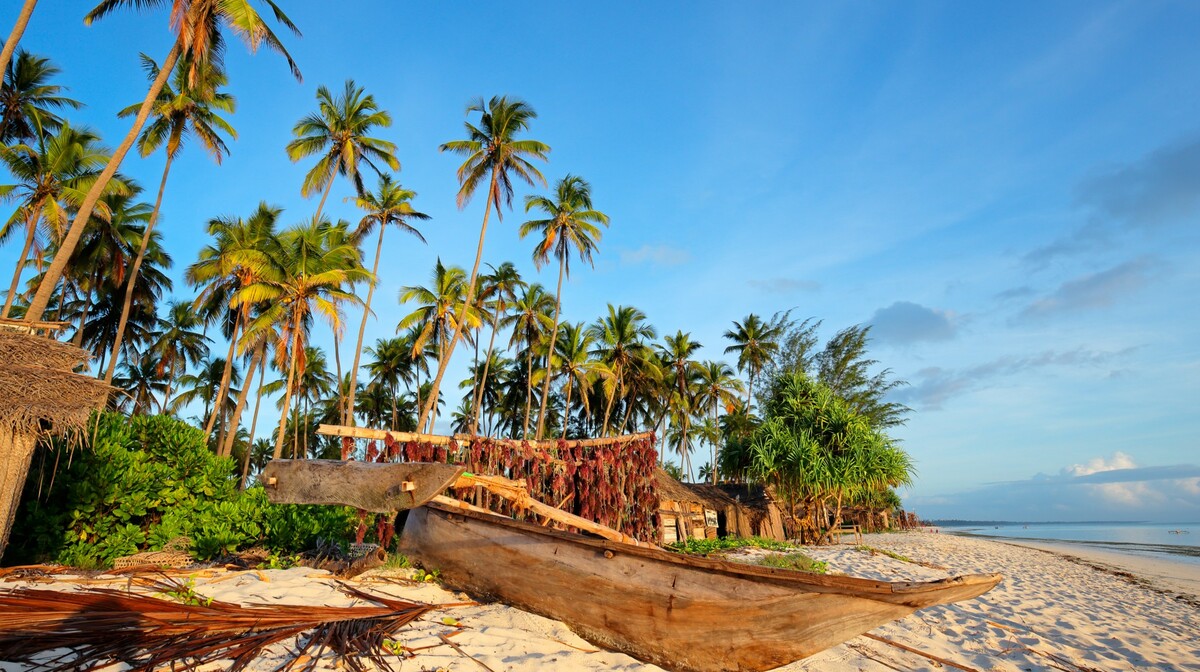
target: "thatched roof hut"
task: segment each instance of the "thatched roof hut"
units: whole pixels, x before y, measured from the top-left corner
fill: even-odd
[[[664,545],[687,539],[697,539],[714,538],[718,537],[718,511],[714,508],[706,505],[704,498],[694,492],[687,486],[676,480],[660,467],[655,469],[655,485],[659,501],[658,518],[659,542]]]
[[[720,485],[690,484],[684,486],[701,499],[705,507],[718,511],[718,535],[725,536],[750,537],[755,536],[782,541],[788,538],[782,515],[768,489],[761,485],[751,484],[724,484]]]
[[[74,373],[72,369],[88,360],[87,352],[78,347],[36,334],[40,331],[52,331],[60,328],[57,323],[26,323],[13,320],[0,320],[0,557],[5,548],[38,437],[49,434],[59,434],[83,428],[92,411],[103,406],[111,389],[108,385],[91,377]]]

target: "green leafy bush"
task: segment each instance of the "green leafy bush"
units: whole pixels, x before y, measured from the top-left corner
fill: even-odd
[[[823,574],[827,572],[828,564],[823,561],[818,561],[802,553],[793,552],[789,553],[768,555],[759,560],[757,564],[761,566]]]
[[[271,505],[261,487],[239,492],[233,459],[212,455],[201,431],[167,416],[124,416],[107,412],[96,417],[83,446],[70,455],[54,455],[62,446],[47,449],[46,459],[35,461],[5,559],[6,563],[53,561],[87,568],[111,566],[113,559],[146,550],[158,550],[178,536],[191,538],[193,556],[208,560],[246,547],[261,546],[284,555],[313,546],[317,539],[345,543],[359,522],[354,510],[346,507]]]
[[[672,543],[667,546],[668,550],[697,555],[704,555],[747,547],[755,547],[767,550],[780,551],[792,550],[794,546],[787,543],[759,537],[742,538],[736,537],[727,537],[716,539],[689,539],[685,541]]]

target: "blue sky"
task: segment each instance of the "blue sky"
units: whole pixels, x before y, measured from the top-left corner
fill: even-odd
[[[915,411],[897,435],[917,461],[920,477],[904,501],[925,517],[1200,520],[1200,155],[1200,8],[1187,3],[677,3],[582,6],[575,3],[502,3],[461,12],[446,3],[357,2],[341,4],[282,2],[305,36],[282,36],[305,76],[298,84],[274,53],[252,55],[231,39],[227,61],[240,136],[220,168],[192,147],[172,171],[161,224],[178,278],[204,242],[203,225],[214,215],[247,215],[261,199],[285,207],[285,223],[300,222],[316,205],[298,194],[307,163],[290,164],[283,151],[296,120],[313,109],[318,84],[338,91],[348,77],[365,87],[396,120],[382,135],[398,143],[402,180],[433,220],[422,227],[430,245],[390,234],[368,342],[391,333],[403,311],[395,299],[401,285],[425,284],[436,258],[466,267],[472,260],[483,202],[454,208],[456,158],[436,152],[438,144],[461,136],[464,106],[473,97],[508,93],[528,100],[540,114],[531,135],[553,146],[547,179],[579,173],[592,183],[597,207],[612,217],[593,270],[580,265],[564,290],[564,318],[591,322],[609,302],[641,307],[661,333],[684,329],[707,346],[701,356],[719,359],[731,320],[785,309],[824,320],[823,337],[853,323],[875,324],[872,354],[910,384],[898,396]],[[96,127],[113,146],[128,128],[114,113],[145,95],[138,51],[161,59],[170,44],[164,12],[120,14],[86,28],[81,21],[91,2],[40,3],[21,46],[53,58],[64,70],[63,81],[89,108],[74,118]],[[553,285],[553,269],[538,274],[530,260],[532,242],[515,235],[523,213],[513,212],[490,229],[485,262],[515,261],[525,276]],[[157,183],[163,157],[127,159],[124,170],[150,188]],[[357,219],[341,183],[327,205],[332,215]],[[462,353],[447,378],[462,379],[467,358]],[[12,243],[0,250],[0,266],[13,263]]]

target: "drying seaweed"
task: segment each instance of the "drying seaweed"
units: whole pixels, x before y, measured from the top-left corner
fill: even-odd
[[[146,672],[171,663],[189,670],[214,661],[229,660],[228,670],[242,670],[268,646],[297,637],[293,658],[281,668],[313,670],[324,651],[333,651],[351,670],[390,669],[385,641],[394,632],[431,610],[433,606],[374,595],[340,584],[346,594],[374,604],[352,607],[241,605],[203,599],[180,602],[108,589],[67,592],[31,589],[0,592],[0,659],[32,664],[35,669],[48,671],[93,670],[119,661]],[[161,594],[185,595],[191,587],[177,582],[159,582],[152,587]],[[65,648],[67,652],[47,658],[46,653]]]

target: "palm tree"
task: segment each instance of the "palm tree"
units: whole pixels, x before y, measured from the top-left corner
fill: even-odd
[[[482,275],[481,300],[489,305],[485,311],[491,318],[491,333],[482,371],[476,383],[476,395],[473,406],[475,413],[469,432],[473,435],[478,435],[478,413],[483,407],[482,394],[487,387],[493,358],[495,339],[500,323],[506,316],[509,308],[516,300],[516,291],[526,286],[515,266],[510,262],[504,262],[498,267],[492,267],[492,273]]]
[[[251,327],[252,304],[244,301],[236,311],[231,308],[238,292],[251,286],[262,279],[264,272],[271,267],[274,260],[283,256],[274,228],[282,210],[262,202],[249,218],[218,217],[209,221],[207,229],[214,242],[200,250],[198,261],[188,268],[185,277],[190,285],[202,288],[193,305],[208,322],[220,320],[231,325],[229,351],[225,360],[228,367],[232,367],[236,354],[236,347],[243,332]],[[217,418],[213,413],[205,424],[205,433],[210,435]],[[221,388],[229,385],[227,376],[222,378]],[[259,324],[256,328],[261,331],[270,327]]]
[[[117,407],[128,407],[128,415],[146,415],[152,413],[154,409],[155,395],[163,393],[169,383],[157,370],[155,362],[150,357],[140,357],[135,359],[127,360],[122,364],[123,374],[116,379],[114,386],[125,393],[117,396]]]
[[[465,111],[469,115],[477,111],[481,115],[479,127],[465,121],[467,139],[444,143],[439,149],[468,157],[457,171],[460,186],[456,201],[461,210],[467,205],[481,182],[486,178],[489,184],[475,261],[467,281],[467,291],[463,301],[464,309],[472,304],[491,210],[495,206],[498,218],[502,220],[501,200],[511,207],[513,175],[532,186],[535,180],[545,185],[545,179],[528,158],[546,160],[550,147],[536,140],[518,140],[516,136],[528,130],[531,121],[538,115],[525,101],[499,96],[486,102],[481,98],[471,102]],[[439,365],[432,387],[436,396],[449,361],[447,356]],[[432,409],[433,398],[429,398],[419,417],[418,426],[422,425]],[[452,354],[461,336],[461,324],[451,339],[448,351]]]
[[[699,364],[691,358],[703,345],[691,339],[691,334],[678,330],[674,336],[669,335],[664,338],[665,346],[659,346],[659,356],[670,374],[671,389],[667,396],[666,407],[671,410],[676,422],[681,425],[678,434],[682,441],[690,436],[689,428],[693,407],[693,382],[698,372]],[[678,449],[682,457],[685,451],[684,446],[680,445]]]
[[[217,2],[194,0],[103,0],[84,17],[88,25],[118,9],[128,7],[143,9],[171,4],[170,25],[175,38],[157,76],[151,85],[128,133],[86,195],[26,313],[25,320],[33,322],[40,320],[72,254],[90,219],[96,202],[133,145],[150,115],[160,92],[181,56],[197,67],[213,62],[218,65],[222,62],[224,42],[220,27],[225,26],[243,38],[252,50],[265,46],[282,54],[288,62],[294,75],[299,79],[299,72],[287,51],[248,0],[224,0]],[[276,20],[297,34],[298,30],[272,0],[265,0]],[[195,80],[195,71],[189,74]]]
[[[461,268],[444,266],[439,258],[436,263],[432,274],[430,287],[418,286],[406,286],[401,288],[399,299],[401,305],[416,301],[417,307],[399,321],[397,331],[414,327],[419,329],[411,347],[412,358],[416,359],[424,352],[427,344],[433,344],[436,348],[439,365],[449,356],[447,345],[451,334],[461,330],[464,322],[479,324],[478,311],[468,309],[464,314],[465,304],[459,304],[465,291],[464,284],[465,273]],[[418,431],[424,431],[424,427],[418,419]],[[428,426],[432,427],[432,415]]]
[[[717,439],[711,437],[719,437],[718,422],[718,411],[721,404],[732,404],[736,402],[736,396],[743,388],[742,382],[735,377],[733,369],[723,362],[707,361],[698,366],[696,381],[697,386],[696,397],[697,408],[711,408],[711,416],[706,420],[711,420],[713,430],[706,435],[711,438],[712,460],[711,464],[717,465]],[[713,485],[718,483],[718,471],[713,469]]]
[[[156,374],[165,379],[166,383],[160,408],[165,413],[170,401],[171,393],[178,376],[190,366],[195,365],[208,356],[207,338],[200,329],[203,323],[192,307],[191,302],[173,301],[169,303],[165,319],[160,319],[158,328],[153,335],[154,343],[150,349],[156,364]],[[246,387],[249,387],[249,371]]]
[[[389,429],[398,430],[398,411],[400,391],[399,387],[402,382],[408,385],[416,362],[413,357],[412,348],[413,339],[407,339],[403,337],[377,339],[375,346],[366,348],[365,352],[373,359],[366,364],[371,385],[382,385],[388,389],[391,402],[391,422]]]
[[[62,72],[50,60],[22,50],[15,61],[8,62],[0,72],[5,73],[0,95],[0,106],[4,110],[0,120],[0,143],[8,144],[14,141],[31,141],[47,134],[58,132],[64,122],[55,112],[64,108],[77,109],[83,107],[82,103],[61,95],[67,89],[48,81]]]
[[[599,225],[608,226],[608,216],[593,208],[590,185],[580,177],[568,174],[555,185],[555,201],[543,196],[529,195],[525,201],[526,213],[536,207],[546,215],[545,219],[527,221],[520,227],[519,234],[522,238],[535,231],[541,234],[542,240],[534,250],[533,259],[539,270],[547,263],[552,252],[559,263],[559,270],[553,322],[549,342],[556,342],[561,303],[562,278],[569,277],[569,259],[573,249],[581,260],[590,264],[601,233]],[[543,436],[545,412],[552,376],[548,373],[544,382],[536,437],[539,441]],[[548,352],[546,370],[551,369]]]
[[[410,219],[429,220],[430,216],[414,210],[410,201],[417,196],[415,192],[403,188],[392,180],[390,175],[384,174],[379,177],[378,192],[363,194],[357,201],[357,205],[366,211],[355,232],[355,236],[362,238],[369,235],[373,228],[378,227],[379,231],[376,254],[371,272],[376,279],[369,286],[351,369],[351,380],[356,382],[365,332],[375,288],[385,229],[390,225],[415,236],[423,243],[427,242],[419,230],[408,223]],[[357,384],[351,384],[342,423],[353,424]]]
[[[0,149],[0,159],[10,174],[17,180],[17,184],[0,186],[0,197],[18,200],[18,208],[0,230],[0,241],[5,240],[23,225],[25,234],[24,246],[18,259],[5,303],[2,316],[8,318],[30,251],[38,255],[41,246],[37,239],[39,224],[44,223],[52,239],[59,239],[65,230],[70,210],[77,207],[98,179],[101,168],[108,159],[107,150],[99,145],[99,137],[90,130],[72,128],[67,122],[56,135],[39,137],[36,147],[23,144]],[[110,181],[101,195],[129,193],[129,187],[120,178]],[[101,199],[96,205],[95,215],[106,219],[111,214]]]
[[[275,458],[281,457],[289,403],[296,388],[297,376],[303,374],[307,327],[314,313],[322,315],[336,332],[341,328],[340,306],[344,303],[361,303],[357,296],[343,289],[346,284],[374,279],[362,266],[360,251],[350,242],[345,223],[331,225],[328,220],[313,219],[306,224],[282,232],[279,237],[279,255],[259,268],[259,278],[234,296],[232,306],[263,305],[262,311],[252,321],[253,330],[279,327],[276,343],[276,362],[281,370],[286,366],[288,370],[279,430],[276,439]]]
[[[746,404],[748,412],[751,407],[751,394],[753,390],[755,378],[773,357],[780,347],[779,340],[783,333],[785,323],[778,321],[765,322],[756,314],[751,313],[741,322],[733,321],[734,329],[728,330],[723,334],[724,338],[732,340],[735,344],[725,348],[724,354],[738,353],[738,372],[747,371],[749,379],[746,391]]]
[[[540,284],[535,283],[526,286],[525,291],[512,307],[512,314],[506,318],[504,326],[513,327],[509,345],[518,348],[524,344],[526,363],[525,381],[526,385],[524,420],[522,426],[522,439],[529,439],[528,432],[532,411],[532,393],[534,373],[533,366],[535,347],[545,339],[550,326],[553,301]]]
[[[640,310],[631,306],[615,306],[608,304],[608,314],[588,328],[597,345],[592,352],[593,356],[608,367],[614,377],[615,385],[608,396],[602,422],[602,435],[607,437],[613,402],[618,397],[625,399],[626,377],[636,360],[646,354],[649,348],[645,341],[656,338],[656,330],[646,322],[646,315]]]
[[[594,344],[593,336],[585,327],[583,323],[569,323],[563,324],[563,330],[555,345],[559,363],[558,370],[564,381],[564,412],[563,433],[565,438],[571,412],[572,394],[575,388],[579,389],[584,413],[588,413],[587,397],[586,392],[597,376],[597,363],[591,361],[590,352]]]
[[[225,133],[236,140],[237,133],[218,112],[233,113],[235,105],[233,97],[216,89],[228,83],[226,77],[212,63],[192,65],[182,59],[175,70],[173,85],[163,85],[154,106],[155,118],[140,136],[139,149],[142,157],[147,157],[160,147],[165,147],[166,159],[155,203],[126,283],[126,290],[112,358],[104,381],[110,382],[115,371],[116,355],[120,347],[133,298],[133,289],[152,233],[159,215],[166,184],[173,162],[178,156],[186,137],[195,137],[219,165],[229,150],[221,134]],[[159,68],[151,58],[142,54],[143,66],[152,82],[159,74]],[[134,105],[121,110],[118,116],[125,117],[135,113],[138,106]]]
[[[355,184],[357,194],[361,197],[365,194],[358,162],[364,162],[382,176],[382,172],[371,160],[381,161],[394,171],[400,170],[400,164],[395,155],[396,147],[394,143],[368,136],[375,127],[389,127],[393,121],[388,113],[379,109],[372,95],[367,94],[351,80],[346,80],[343,95],[334,97],[324,85],[317,89],[318,112],[302,118],[292,129],[296,138],[287,145],[287,154],[293,162],[316,154],[321,157],[306,175],[300,192],[306,198],[318,191],[323,191],[315,216],[320,217],[336,175],[348,176]]]

